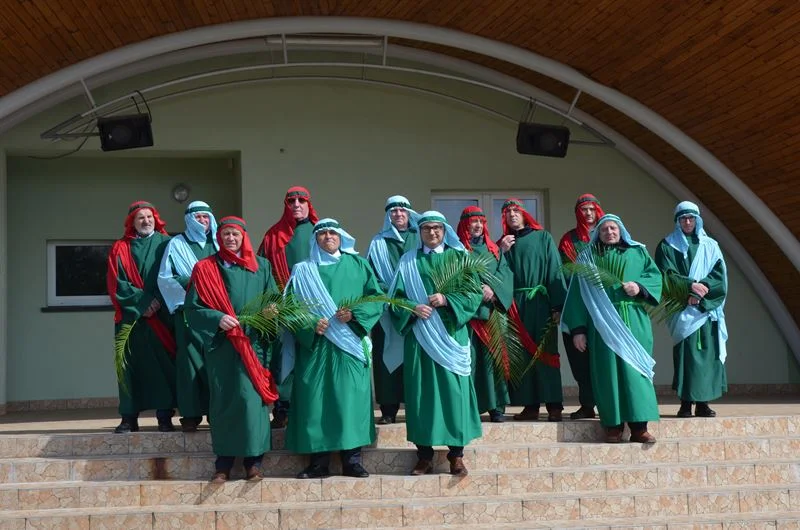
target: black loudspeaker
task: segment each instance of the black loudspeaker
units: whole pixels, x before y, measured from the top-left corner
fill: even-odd
[[[519,124],[517,135],[517,153],[524,154],[564,158],[566,154],[569,141],[570,131],[568,127],[524,122]]]
[[[102,151],[112,151],[153,146],[153,137],[149,114],[129,115],[105,117],[97,119],[97,125],[100,137]]]

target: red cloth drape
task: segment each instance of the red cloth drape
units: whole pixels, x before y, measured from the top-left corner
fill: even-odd
[[[525,349],[533,356],[534,356],[538,348],[537,344],[527,331],[521,320],[516,303],[512,303],[512,305],[508,312],[508,316],[515,323],[520,335],[520,338]],[[539,358],[539,361],[554,368],[560,368],[560,357],[558,354],[542,351]]]
[[[245,221],[239,217],[231,216],[222,218],[219,223],[216,237],[219,244],[219,256],[225,261],[229,263],[234,263],[252,272],[258,271],[258,264],[252,246],[250,239],[247,233]],[[227,227],[230,228],[235,228],[241,232],[243,237],[242,245],[239,250],[239,255],[226,249],[222,239],[222,230]]]
[[[542,230],[543,228],[524,207],[521,199],[511,197],[507,199],[504,203],[502,210],[502,227],[504,235],[509,235],[511,231],[506,222],[505,213],[506,209],[513,206],[518,208],[522,214],[526,228],[527,226],[535,230]]]
[[[590,232],[591,228],[584,218],[580,210],[581,205],[590,202],[595,205],[596,215],[595,220],[600,219],[604,214],[598,200],[591,194],[583,194],[577,200],[574,211],[576,219],[576,228],[564,234],[559,243],[559,250],[563,252],[573,263],[577,258],[577,251],[572,240],[573,231],[576,235],[577,239],[587,244],[590,239]]]
[[[499,260],[499,248],[495,242],[491,239],[489,232],[488,225],[485,221],[485,215],[479,207],[475,206],[468,206],[462,212],[457,228],[457,234],[460,240],[467,250],[472,251],[471,242],[471,237],[469,231],[469,225],[471,218],[476,216],[484,218],[484,223],[483,238],[488,250]]]

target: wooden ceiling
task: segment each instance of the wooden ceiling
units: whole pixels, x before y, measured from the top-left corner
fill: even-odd
[[[571,66],[600,83],[616,89],[652,108],[709,150],[751,188],[794,233],[800,238],[800,196],[795,175],[800,171],[800,104],[800,2],[793,0],[687,0],[682,2],[657,0],[587,0],[557,1],[533,0],[261,0],[129,0],[122,2],[99,0],[0,0],[0,96],[67,66],[118,47],[165,34],[218,23],[279,16],[356,16],[405,20],[455,29],[515,45]],[[617,130],[658,160],[701,198],[743,243],[779,293],[800,325],[800,273],[755,221],[723,189],[680,153],[626,116],[585,94],[577,106]],[[465,58],[525,80],[568,101],[574,96],[574,90],[556,81],[488,57],[417,43],[421,47]]]

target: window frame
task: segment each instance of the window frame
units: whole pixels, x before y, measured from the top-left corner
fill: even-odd
[[[47,258],[47,308],[83,307],[107,307],[112,305],[108,294],[98,295],[66,296],[56,294],[56,248],[66,246],[110,246],[115,242],[112,240],[46,240]]]
[[[431,208],[436,209],[436,199],[467,200],[477,200],[479,206],[485,214],[490,223],[495,218],[500,219],[501,212],[494,212],[493,202],[496,198],[504,200],[510,197],[516,197],[522,200],[536,199],[538,207],[538,211],[530,213],[547,231],[549,224],[547,214],[546,200],[547,196],[546,189],[517,189],[515,190],[431,190]]]

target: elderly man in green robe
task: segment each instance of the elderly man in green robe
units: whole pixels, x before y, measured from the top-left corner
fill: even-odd
[[[371,241],[367,254],[370,262],[378,278],[382,289],[387,291],[393,280],[400,257],[406,252],[418,247],[417,220],[419,215],[412,209],[408,199],[400,195],[388,197],[385,207],[385,217],[382,229]],[[403,360],[403,339],[394,329],[387,309],[381,318],[380,325],[374,327],[372,332],[373,346],[373,372],[375,384],[375,396],[381,411],[380,425],[395,423],[400,404],[403,400],[403,371],[400,367]]]
[[[559,254],[552,236],[527,212],[519,199],[509,198],[502,206],[503,236],[498,243],[514,276],[515,302],[519,312],[521,340],[533,354],[540,349],[540,355],[533,367],[525,374],[520,385],[510,390],[511,405],[524,406],[523,410],[514,416],[514,420],[521,421],[538,420],[540,404],[545,402],[549,421],[558,422],[562,420],[563,400],[557,332],[545,334],[546,329],[558,322],[566,294],[566,289]],[[539,343],[544,340],[541,349]]]
[[[285,291],[310,305],[316,319],[314,327],[295,331],[294,373],[295,377],[286,436],[286,447],[297,453],[310,454],[310,463],[297,477],[303,479],[324,477],[330,475],[330,452],[340,450],[343,475],[354,477],[368,477],[369,473],[362,466],[361,447],[375,442],[375,432],[370,371],[371,344],[369,332],[383,313],[383,303],[356,300],[366,297],[384,295],[367,260],[358,256],[354,248],[355,240],[333,219],[322,219],[315,225],[309,258],[295,265]]]
[[[508,381],[512,367],[506,351],[504,359],[504,368],[502,372],[497,370],[489,352],[490,336],[487,323],[493,311],[507,312],[513,303],[513,276],[499,248],[489,235],[485,215],[481,208],[474,206],[469,206],[462,211],[457,231],[460,240],[467,250],[483,257],[490,257],[493,264],[489,271],[491,278],[481,278],[483,294],[482,303],[474,318],[470,321],[473,371],[472,372],[479,409],[481,413],[488,411],[491,422],[499,423],[504,421],[505,406],[509,403]]]
[[[186,207],[184,219],[187,230],[171,239],[162,258],[158,278],[158,286],[167,307],[174,318],[176,343],[177,399],[178,407],[182,416],[180,420],[183,432],[194,432],[202,420],[202,416],[208,414],[208,383],[203,364],[204,364],[196,336],[188,326],[183,311],[186,291],[193,268],[197,261],[213,254],[218,250],[218,243],[216,239],[217,223],[209,205],[202,201],[193,201]]]
[[[674,344],[673,352],[674,372],[672,386],[681,400],[681,405],[677,413],[677,417],[691,417],[693,403],[695,407],[694,415],[701,417],[712,417],[717,414],[709,407],[708,402],[719,398],[728,389],[725,369],[727,330],[723,308],[727,293],[727,278],[726,265],[718,243],[706,234],[698,205],[685,200],[677,205],[674,212],[675,229],[659,245],[655,257],[657,265],[671,280],[684,283],[689,294],[685,309],[667,321]]]
[[[114,432],[119,434],[139,431],[138,416],[142,410],[156,409],[159,431],[166,432],[175,430],[171,420],[176,402],[175,391],[175,365],[176,345],[172,327],[172,319],[163,303],[163,299],[157,285],[159,266],[169,240],[164,224],[153,204],[138,200],[129,207],[123,238],[115,242],[110,252],[108,260],[107,288],[115,311],[115,333],[119,334],[123,325],[132,325],[124,353],[123,379],[119,381],[119,412],[122,418]]]
[[[417,445],[418,461],[410,474],[422,475],[433,471],[434,444],[449,446],[448,457],[451,475],[466,476],[468,472],[463,462],[463,447],[482,434],[480,417],[472,376],[469,324],[482,303],[482,292],[458,287],[447,293],[436,292],[434,279],[442,276],[442,270],[461,260],[459,254],[467,252],[441,212],[429,211],[421,214],[418,224],[422,246],[406,253],[400,260],[391,295],[409,299],[416,307],[413,313],[392,306],[391,312],[395,328],[405,337],[404,370],[407,439]]]
[[[591,356],[591,377],[601,425],[606,428],[606,442],[617,443],[622,441],[624,422],[628,423],[631,432],[630,441],[648,444],[656,442],[655,437],[647,431],[648,421],[659,421],[659,411],[652,379],[655,362],[652,357],[653,341],[651,322],[645,305],[656,306],[661,296],[662,276],[643,244],[633,240],[619,217],[608,214],[599,219],[588,248],[583,250],[577,260],[578,268],[573,275],[562,318],[576,349]]]
[[[211,422],[212,448],[217,457],[211,483],[220,484],[228,480],[236,457],[243,457],[246,480],[257,481],[263,477],[260,468],[264,453],[272,447],[268,405],[278,399],[277,385],[266,366],[268,348],[257,331],[241,324],[237,316],[246,307],[267,293],[279,293],[268,261],[254,254],[244,220],[237,217],[227,217],[220,220],[217,238],[220,248],[216,254],[199,261],[193,270],[184,306],[188,325],[200,336],[210,391],[209,415]]]

